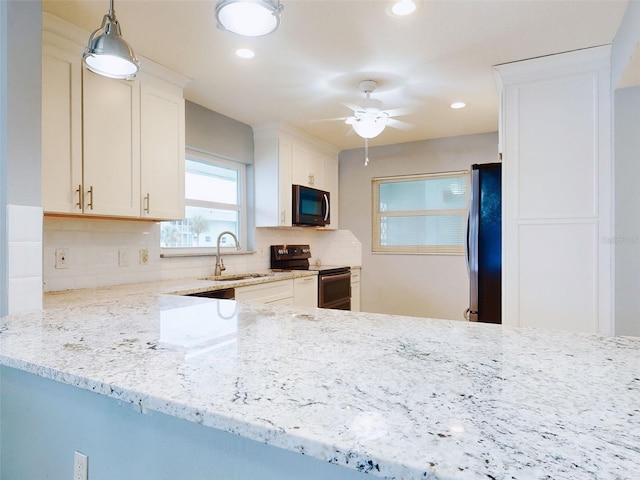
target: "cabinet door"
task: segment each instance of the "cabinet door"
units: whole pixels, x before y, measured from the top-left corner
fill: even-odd
[[[287,137],[281,137],[278,142],[278,175],[279,221],[279,226],[292,226],[292,190],[291,186],[292,158],[292,141]]]
[[[324,171],[322,155],[305,144],[294,142],[292,154],[292,166],[291,183],[324,190],[324,181],[323,177]]]
[[[83,117],[84,135],[83,156],[84,214],[131,217],[140,217],[140,160],[139,127],[140,120],[139,81],[119,81],[95,74],[85,69],[83,73]]]
[[[324,170],[324,189],[330,193],[331,206],[330,219],[331,223],[325,229],[336,230],[339,228],[339,167],[338,158],[327,156],[323,158]]]
[[[142,198],[141,213],[143,217],[161,220],[170,219],[183,219],[185,214],[184,180],[185,176],[184,103],[182,96],[173,93],[169,90],[145,83],[141,84],[141,139],[141,192]]]
[[[82,191],[82,90],[81,80],[82,70],[81,57],[48,45],[43,45],[42,70],[42,202],[45,212],[68,213],[82,213],[81,195]]]
[[[318,307],[317,293],[318,291],[317,276],[310,276],[294,279],[294,306],[314,307]]]
[[[360,282],[356,282],[351,284],[351,310],[356,312],[360,312],[360,291],[361,287]]]

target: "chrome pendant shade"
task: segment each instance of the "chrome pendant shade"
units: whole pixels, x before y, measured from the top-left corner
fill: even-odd
[[[266,35],[276,30],[280,23],[280,17],[283,7],[278,0],[219,0],[216,5],[216,18],[218,27],[225,30],[245,36],[250,36],[254,37]]]
[[[109,14],[104,15],[101,26],[91,34],[86,48],[83,54],[83,60],[88,69],[96,73],[107,77],[119,79],[133,79],[140,68],[140,64],[133,50],[127,42],[122,38],[120,25],[116,18],[112,0],[110,0]]]

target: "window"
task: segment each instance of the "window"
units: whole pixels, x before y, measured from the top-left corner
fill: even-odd
[[[246,201],[245,186],[246,170],[244,164],[229,161],[201,153],[187,150],[185,164],[185,179],[186,215],[184,220],[165,222],[161,222],[161,246],[164,254],[212,253],[215,249],[218,236],[222,231],[232,231],[238,238],[242,247],[246,249]],[[235,248],[234,240],[228,235],[221,237],[221,247]]]
[[[392,253],[429,253],[448,254],[463,253],[466,224],[467,196],[469,177],[468,172],[448,172],[446,173],[376,178],[372,179],[373,207],[372,251]]]

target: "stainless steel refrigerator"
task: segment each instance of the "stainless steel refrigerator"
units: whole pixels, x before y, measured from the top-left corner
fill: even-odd
[[[501,163],[490,163],[488,164],[475,164],[471,166],[471,192],[467,225],[466,252],[467,264],[470,281],[470,304],[465,314],[466,318],[471,321],[490,323],[501,323],[501,270],[502,244],[501,212],[502,208],[501,195]]]

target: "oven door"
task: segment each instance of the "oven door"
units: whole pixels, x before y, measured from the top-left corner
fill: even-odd
[[[351,276],[350,272],[335,274],[324,274],[320,273],[318,279],[319,286],[318,297],[318,308],[324,308],[346,310],[351,310],[351,305],[350,301],[351,295]]]

